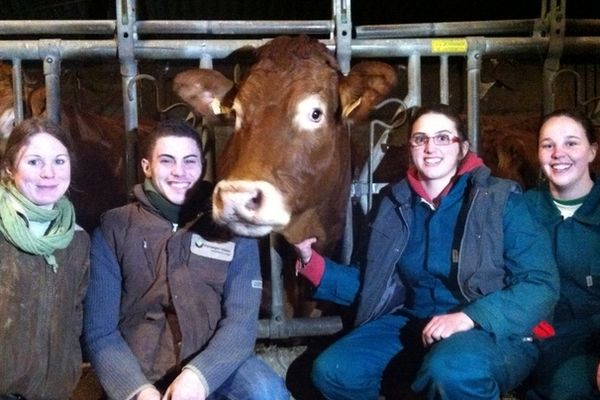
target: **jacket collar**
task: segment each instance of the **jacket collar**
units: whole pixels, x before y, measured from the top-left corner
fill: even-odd
[[[491,175],[491,170],[482,163],[477,162],[476,165],[469,163],[469,167],[462,170],[460,174],[457,174],[453,181],[458,177],[467,173],[470,174],[469,180],[472,187],[478,187],[485,186],[485,182],[487,182]],[[413,189],[411,185],[409,185],[409,179],[408,177],[391,188],[390,196],[395,203],[402,205],[404,204],[409,205],[413,195],[422,196]],[[473,153],[469,153],[478,160],[481,161],[479,157]],[[448,191],[452,186],[453,182],[449,186]]]
[[[581,207],[577,210],[573,216],[575,219],[585,224],[594,225],[600,225],[600,182],[597,180],[595,180],[594,185],[591,190]]]
[[[447,186],[443,190],[440,195],[433,199],[428,195],[423,186],[422,182],[416,169],[413,165],[410,167],[407,173],[407,179],[408,183],[415,193],[428,203],[437,206],[442,198],[448,194],[456,182],[461,176],[471,172],[484,165],[483,160],[470,150],[458,166],[456,174],[451,179]]]
[[[584,202],[571,218],[584,224],[597,226],[600,225],[600,207],[597,206],[600,204],[600,182],[596,180],[590,192]],[[548,183],[547,182],[533,190],[537,193],[537,198],[535,201],[535,209],[539,219],[544,223],[558,223],[562,218],[558,209],[554,203],[552,195],[550,192]]]

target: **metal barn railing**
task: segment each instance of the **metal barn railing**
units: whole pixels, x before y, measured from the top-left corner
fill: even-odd
[[[351,0],[332,0],[331,18],[327,20],[304,21],[183,21],[137,20],[134,0],[116,0],[116,20],[58,21],[54,20],[0,21],[0,36],[12,36],[0,42],[0,59],[12,62],[16,119],[23,120],[22,60],[38,60],[42,61],[47,93],[47,110],[52,119],[59,120],[61,61],[69,59],[117,59],[120,65],[126,144],[127,186],[131,187],[135,182],[134,144],[138,125],[137,92],[135,79],[138,74],[138,60],[189,59],[198,60],[201,67],[212,68],[213,60],[224,58],[242,47],[258,47],[273,36],[283,34],[301,34],[316,35],[335,53],[344,73],[348,73],[352,58],[406,58],[408,91],[402,102],[405,107],[420,106],[422,94],[422,59],[431,57],[439,59],[440,102],[449,103],[449,60],[458,57],[466,60],[468,132],[473,150],[480,151],[479,102],[482,60],[487,57],[542,55],[543,60],[543,112],[553,109],[555,98],[553,83],[560,70],[560,59],[566,55],[600,55],[600,20],[570,20],[565,17],[566,0],[542,0],[540,19],[505,21],[484,21],[368,26],[352,26]],[[339,317],[290,319],[285,316],[283,305],[282,261],[275,239],[271,253],[272,304],[270,319],[259,321],[259,338],[277,338],[333,334],[343,326]],[[372,182],[372,173],[384,155],[380,150],[388,137],[383,133],[376,145],[371,137],[371,156],[359,181],[353,184],[353,195],[360,198],[365,212],[370,208],[371,197],[380,187]],[[346,236],[345,257],[350,255],[352,244],[351,230]],[[199,34],[210,39],[196,39]],[[239,39],[240,36],[253,36],[247,39]]]

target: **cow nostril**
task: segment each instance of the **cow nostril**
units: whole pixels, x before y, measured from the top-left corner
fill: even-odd
[[[255,211],[260,208],[261,204],[263,200],[263,194],[261,190],[257,190],[254,196],[253,196],[246,202],[245,206],[248,210],[253,211]]]

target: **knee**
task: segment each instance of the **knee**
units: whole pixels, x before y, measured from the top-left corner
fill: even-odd
[[[492,372],[483,364],[479,362],[469,362],[463,357],[450,358],[442,357],[431,357],[424,362],[419,372],[413,388],[419,391],[426,390],[429,392],[454,394],[448,398],[460,398],[459,393],[482,396],[481,398],[497,398],[500,392],[498,384],[494,380]]]
[[[361,383],[360,377],[354,376],[355,372],[353,369],[349,369],[346,362],[342,362],[335,357],[330,357],[326,351],[318,357],[314,362],[311,372],[311,379],[314,385],[322,395],[329,399],[356,399],[352,394]]]
[[[461,363],[455,363],[450,360],[436,358],[432,358],[423,364],[421,370],[420,375],[424,375],[429,377],[430,381],[434,382],[438,386],[447,386],[465,380],[474,372],[472,368]],[[477,371],[480,374],[484,371]]]
[[[283,378],[277,375],[273,375],[266,379],[262,379],[254,384],[249,398],[255,400],[290,400],[290,394],[287,389]]]
[[[311,379],[314,385],[323,396],[328,399],[345,400],[360,400],[377,398],[380,387],[380,381],[381,377],[377,377],[369,371],[362,369],[354,363],[334,357],[329,357],[328,353],[324,353],[316,359],[311,370]]]
[[[316,388],[321,392],[325,394],[328,388],[339,385],[340,378],[338,372],[338,367],[335,362],[334,362],[327,357],[326,353],[324,353],[313,362],[311,373],[311,379]]]

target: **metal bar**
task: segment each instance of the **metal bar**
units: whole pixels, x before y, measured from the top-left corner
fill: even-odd
[[[187,20],[168,21],[156,20],[136,21],[137,34],[192,34],[225,35],[262,34],[274,35],[289,34],[328,34],[334,30],[334,21],[326,20],[298,21],[294,20],[245,21],[227,20],[211,20],[207,21]],[[363,25],[355,27],[357,39],[414,38],[422,37],[507,35],[532,34],[537,19],[526,19],[524,20],[474,21],[409,24]],[[111,20],[4,20],[0,22],[0,35],[51,35],[72,34],[95,35],[114,35],[116,31],[116,22]],[[566,19],[565,26],[567,34],[598,34],[600,30],[600,19]]]
[[[352,197],[349,195],[347,204],[345,220],[344,229],[342,239],[342,244],[341,248],[339,261],[343,264],[347,265],[351,264],[352,260],[352,255],[354,248],[353,209]]]
[[[567,18],[565,21],[565,35],[571,35],[574,33],[586,35],[589,34],[600,34],[600,19],[571,19]]]
[[[440,102],[443,104],[449,104],[450,93],[449,92],[449,55],[441,55],[440,58]]]
[[[296,318],[287,320],[281,324],[276,323],[271,319],[262,319],[258,321],[258,338],[280,338],[299,337],[320,336],[331,335],[340,332],[344,326],[340,316],[329,316],[328,317],[310,318]]]
[[[115,40],[60,40],[56,47],[59,49],[61,59],[101,58],[115,58],[117,53],[116,50],[117,46]],[[16,58],[24,60],[39,60],[44,58],[42,40],[0,40],[0,59],[10,60]]]
[[[329,34],[333,29],[333,22],[329,20],[297,21],[290,20],[250,21],[218,20],[208,21],[186,20],[169,21],[153,20],[148,20],[144,21],[138,21],[136,24],[138,34],[196,34],[219,35],[245,35],[264,34],[268,35],[297,34]]]
[[[473,37],[469,46],[471,48],[467,58],[467,91],[468,135],[471,150],[479,154],[481,149],[480,142],[480,126],[479,122],[480,112],[480,104],[479,100],[480,92],[480,86],[481,68],[483,56],[481,50],[482,46],[482,42]]]
[[[408,61],[408,91],[405,97],[404,102],[408,108],[415,106],[420,106],[422,101],[421,66],[421,55],[415,52],[410,55]]]
[[[284,295],[283,272],[283,259],[281,255],[284,244],[282,237],[278,234],[273,234],[269,236],[270,252],[270,267],[271,289],[271,314],[270,319],[271,321],[270,328],[273,333],[282,329],[286,319],[283,300]]]
[[[334,23],[330,20],[317,20],[307,21],[285,20],[253,21],[215,20],[206,21],[188,20],[167,21],[163,20],[136,21],[136,29],[139,34],[176,34],[180,35],[193,34],[221,35],[268,34],[276,35],[289,34],[305,34],[326,35],[333,31]],[[50,20],[5,20],[0,22],[0,35],[74,35],[78,34],[89,35],[114,35],[116,31],[116,23],[112,20],[66,20],[62,21]]]
[[[15,124],[21,122],[24,118],[23,93],[22,65],[21,60],[16,58],[12,60],[12,73],[13,93],[15,116]]]
[[[137,61],[134,55],[134,40],[136,39],[135,26],[135,7],[131,0],[124,1],[120,0],[116,0],[117,14],[117,35],[118,51],[122,83],[122,94],[124,114],[125,134],[125,153],[124,153],[126,177],[125,182],[126,190],[131,189],[137,181],[137,163],[135,158],[137,141],[138,115],[137,114],[137,86],[135,80],[132,84],[134,90],[128,91],[130,83],[136,76],[138,71],[137,66]]]
[[[245,47],[255,48],[267,43],[271,39],[241,40],[139,40],[135,42],[134,52],[136,57],[151,59],[197,59],[209,53],[213,58],[225,58],[235,51]],[[432,51],[432,39],[368,39],[368,40],[352,40],[352,57],[406,57],[416,53],[422,56],[440,56]],[[484,38],[485,53],[489,55],[515,54],[545,54],[549,42],[549,38]],[[84,41],[80,40],[60,40],[61,55],[62,59],[88,57],[115,57],[117,43],[113,40]],[[10,59],[16,57],[23,59],[39,59],[39,41],[35,40],[15,41],[0,41],[0,59]],[[565,46],[582,47],[581,52],[600,47],[600,37],[565,38]],[[331,49],[335,50],[335,44],[330,41],[321,41]],[[453,53],[450,55],[467,55],[463,53]]]
[[[207,55],[219,59],[225,58],[235,51],[244,48],[257,48],[271,39],[241,40],[139,40],[135,42],[134,53],[136,58],[149,59],[198,59]],[[380,57],[384,58],[399,57],[407,57],[413,54],[424,56],[441,56],[432,51],[432,39],[417,39],[357,39],[352,41],[352,56],[358,58]],[[484,48],[482,52],[485,56],[516,55],[544,56],[550,43],[547,37],[537,38],[482,38]],[[61,40],[59,46],[61,59],[100,58],[114,58],[117,54],[117,44],[115,40]],[[40,40],[0,40],[0,59],[10,60],[14,58],[25,60],[40,60]],[[596,54],[600,52],[600,37],[590,36],[588,37],[564,37],[564,54],[573,55]],[[321,40],[332,50],[336,47],[330,40]],[[466,52],[446,53],[450,55],[466,56]]]
[[[350,0],[333,0],[333,15],[335,22],[335,51],[341,72],[346,76],[350,70],[350,64],[352,56],[352,49],[351,45],[352,39],[352,31],[351,8]]]
[[[0,35],[44,35],[69,34],[102,35],[114,35],[115,31],[115,21],[111,20],[64,20],[60,21],[54,20],[5,20],[0,22]]]
[[[57,123],[60,122],[60,79],[61,69],[60,46],[60,39],[52,39],[50,40],[40,40],[40,56],[43,57],[43,69],[45,78],[46,100],[46,107],[48,118]]]
[[[137,58],[154,59],[199,59],[208,54],[213,58],[220,59],[228,57],[230,54],[243,48],[256,48],[268,42],[270,39],[258,39],[254,40],[141,40],[137,41],[134,50]]]
[[[524,20],[473,21],[461,22],[427,23],[405,24],[373,25],[364,25],[356,27],[356,37],[360,39],[387,38],[404,38],[454,36],[514,35],[516,34],[531,35],[533,31],[535,19],[526,19]]]
[[[357,39],[352,42],[352,53],[354,57],[406,57],[416,53],[422,56],[438,56],[444,53],[434,52],[433,47],[434,39],[416,38],[412,39]],[[519,55],[544,54],[549,42],[548,38],[528,38],[513,37],[509,38],[483,38],[484,48],[484,53],[490,55]],[[466,56],[468,49],[465,51],[456,51],[445,53],[450,55],[459,55]],[[460,39],[466,39],[463,37],[458,38],[447,38],[447,40]],[[600,44],[600,38],[595,38],[599,44]]]
[[[543,69],[543,95],[542,99],[543,115],[548,114],[554,109],[555,103],[555,94],[552,87],[552,83],[560,67],[560,60],[563,54],[565,25],[564,14],[564,6],[560,0],[550,0],[550,7],[548,19],[550,24],[549,29],[549,33],[550,41],[548,46],[548,50]]]

